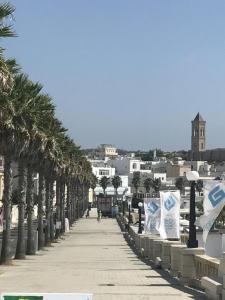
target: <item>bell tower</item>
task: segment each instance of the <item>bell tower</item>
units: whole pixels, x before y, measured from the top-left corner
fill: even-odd
[[[191,151],[194,152],[201,152],[205,151],[205,145],[206,147],[205,141],[206,143],[205,133],[206,121],[203,120],[202,116],[198,113],[195,118],[192,122],[192,130],[191,147]]]

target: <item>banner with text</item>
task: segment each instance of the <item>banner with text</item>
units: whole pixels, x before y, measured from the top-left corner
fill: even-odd
[[[207,237],[210,230],[212,226],[225,204],[225,186],[224,182],[220,182],[213,180],[207,180],[205,181],[204,182],[204,199],[203,204],[204,214],[198,218],[197,219],[195,223],[196,226],[200,226],[203,230],[203,242],[206,243]]]
[[[144,198],[144,202],[145,218],[145,231],[146,233],[155,234],[159,234],[160,216],[161,212],[160,205],[160,198]]]
[[[179,222],[180,218],[180,192],[178,191],[172,192],[168,191],[170,192],[160,192],[161,212],[161,217],[159,230],[160,236],[164,239],[179,239],[180,237],[180,226]]]

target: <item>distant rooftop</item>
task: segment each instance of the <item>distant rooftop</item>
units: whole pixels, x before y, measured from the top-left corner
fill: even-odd
[[[115,148],[115,146],[111,144],[102,144],[99,146],[103,148],[104,147],[111,147]]]

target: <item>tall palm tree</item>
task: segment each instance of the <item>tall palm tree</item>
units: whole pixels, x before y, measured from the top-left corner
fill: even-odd
[[[153,185],[153,180],[150,178],[146,178],[144,181],[144,186],[146,190],[146,193],[150,193],[150,190]]]
[[[10,234],[11,212],[11,205],[12,183],[12,177],[11,164],[14,159],[19,157],[23,151],[27,146],[29,142],[29,137],[28,130],[24,127],[24,123],[19,116],[19,113],[15,105],[15,90],[11,90],[11,92],[7,94],[2,94],[0,98],[0,125],[1,153],[4,157],[5,161],[4,172],[5,172],[4,183],[3,210],[4,214],[3,215],[4,224],[3,233],[2,247],[1,252],[1,263],[10,263],[11,259],[10,254],[10,249],[9,245],[10,241]]]
[[[183,177],[178,177],[176,180],[175,185],[180,192],[182,194],[184,190],[185,186],[185,182]]]
[[[35,120],[35,112],[31,110],[31,104],[34,102],[42,87],[38,84],[31,82],[26,75],[21,74],[15,77],[15,83],[11,95],[14,107],[16,112],[13,121],[15,120],[15,128],[20,131],[27,133],[21,141],[25,144],[24,145],[20,152],[18,159],[18,172],[19,176],[18,187],[19,194],[18,211],[18,235],[16,252],[15,259],[21,259],[25,258],[26,249],[25,248],[25,237],[24,220],[26,200],[27,176],[27,165],[30,158],[30,141]]]
[[[106,195],[106,189],[110,182],[110,179],[108,177],[104,176],[100,179],[99,183],[103,190],[105,197]]]
[[[122,181],[120,176],[114,176],[111,181],[113,186],[115,190],[116,196],[116,204],[118,201],[118,189],[121,185]]]
[[[203,190],[203,180],[198,180],[196,184],[196,189],[199,193],[199,197],[200,195]]]
[[[65,188],[67,184],[67,209],[70,215],[74,215],[76,203],[81,209],[82,213],[87,206],[88,189],[90,185],[91,167],[79,148],[65,133],[65,129],[55,116],[55,108],[50,97],[41,93],[42,87],[39,83],[34,83],[30,81],[27,75],[19,74],[19,67],[14,60],[5,60],[3,56],[3,50],[0,46],[0,154],[4,156],[5,164],[4,168],[3,223],[3,236],[1,254],[1,263],[7,263],[11,262],[10,249],[11,200],[12,192],[12,172],[11,167],[12,161],[16,161],[18,165],[18,190],[19,194],[18,205],[18,238],[15,258],[24,258],[26,254],[35,254],[34,236],[35,232],[33,216],[34,204],[34,173],[38,173],[39,177],[38,210],[38,248],[40,249],[52,241],[54,232],[53,215],[54,182],[57,181],[57,188],[56,197],[58,218],[62,223],[62,233],[64,230],[65,210]],[[14,13],[14,8],[8,3],[2,3],[0,7],[0,38],[16,36],[11,26],[6,25],[5,20]],[[27,245],[27,251],[25,251],[25,240],[24,221],[25,207],[27,211],[28,218]],[[43,231],[43,220],[45,214],[46,220],[45,237]],[[75,182],[79,188],[79,196],[76,192]],[[45,195],[45,211],[44,208],[44,193]]]
[[[15,9],[12,5],[7,2],[5,3],[1,3],[0,6],[0,38],[2,38],[15,37],[16,35],[11,25],[6,25],[6,20],[8,20],[13,14],[15,10]],[[10,66],[4,58],[3,54],[4,50],[1,46],[0,49],[0,84],[1,92],[7,92],[12,88],[13,84],[13,76],[10,69]]]
[[[134,172],[133,175],[132,184],[134,187],[136,191],[136,195],[138,193],[138,189],[140,186],[141,180],[140,176],[140,172]]]
[[[153,188],[157,194],[159,192],[161,185],[161,179],[159,178],[155,178],[153,181]]]
[[[92,172],[91,174],[90,185],[93,191],[93,200],[95,203],[95,189],[97,185],[98,181],[98,179]]]

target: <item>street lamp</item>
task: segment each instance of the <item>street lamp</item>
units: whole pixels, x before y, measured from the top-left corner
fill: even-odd
[[[195,223],[194,225],[196,219],[195,206],[195,190],[196,182],[199,178],[199,175],[197,171],[188,171],[186,175],[188,182],[189,180],[191,185],[190,196],[190,208],[189,227],[189,238],[187,242],[187,247],[190,248],[197,248],[198,246],[198,241],[196,238],[196,228]]]
[[[143,203],[141,202],[138,203],[139,215],[139,223],[138,234],[142,234],[141,218],[141,215]]]
[[[128,224],[132,223],[131,222],[131,198],[129,198],[127,202],[128,204],[128,209],[129,213],[128,220]]]
[[[126,199],[127,198],[123,197],[122,202],[122,209],[123,217],[125,214],[125,203]]]

